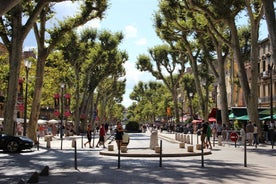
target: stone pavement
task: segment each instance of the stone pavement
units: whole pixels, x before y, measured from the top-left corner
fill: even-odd
[[[78,136],[70,137],[66,137],[63,142],[63,148],[61,151],[61,140],[56,136],[51,142],[51,148],[46,148],[46,142],[40,139],[41,144],[39,150],[27,151],[15,154],[11,154],[0,152],[0,183],[18,183],[20,179],[26,182],[34,172],[40,173],[45,166],[49,166],[49,176],[39,176],[39,183],[75,183],[79,184],[92,183],[128,183],[132,184],[149,183],[194,183],[198,184],[205,183],[255,183],[259,182],[266,183],[274,183],[276,179],[276,153],[275,149],[272,150],[270,145],[262,145],[257,148],[251,147],[247,147],[247,167],[244,167],[244,147],[238,144],[236,148],[232,142],[226,142],[221,146],[215,145],[212,150],[205,149],[205,152],[210,152],[212,153],[204,156],[204,167],[202,167],[201,156],[183,156],[187,149],[179,148],[179,142],[175,141],[175,134],[163,133],[159,133],[159,140],[162,140],[163,154],[180,154],[179,157],[162,157],[160,166],[160,157],[124,157],[123,154],[118,163],[118,156],[108,156],[100,154],[107,152],[107,149],[97,148],[85,148],[81,146],[86,139]],[[129,148],[128,153],[136,152],[138,154],[156,154],[153,150],[149,149],[150,133],[140,133],[138,134],[130,134]],[[75,150],[72,146],[72,138],[76,139],[77,146],[76,163],[75,160]],[[194,135],[193,143],[196,144],[196,136]],[[98,136],[93,143],[97,144]],[[111,144],[115,144],[114,140]]]

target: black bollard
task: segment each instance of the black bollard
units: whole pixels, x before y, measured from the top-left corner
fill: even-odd
[[[159,163],[159,167],[162,167],[162,140],[160,140],[160,156]]]
[[[81,138],[81,143],[82,147],[80,148],[83,148],[83,143],[84,145],[83,140],[83,132]]]
[[[77,143],[75,139],[74,142],[74,148],[75,152],[74,156],[75,164],[75,168],[77,171]]]
[[[247,167],[247,153],[246,140],[246,121],[244,124],[245,135],[243,136],[245,136],[244,141],[244,167]]]
[[[204,167],[204,152],[203,151],[204,147],[203,144],[204,144],[202,141],[201,146],[201,167]]]
[[[38,133],[37,140],[37,151],[39,151],[39,143],[40,145],[39,140],[39,135]]]
[[[118,169],[120,169],[120,146],[118,146]]]

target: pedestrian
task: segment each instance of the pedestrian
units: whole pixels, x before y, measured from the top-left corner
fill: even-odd
[[[246,136],[244,128],[242,127],[240,130],[240,135],[242,144],[243,143],[245,143],[245,139],[246,141],[245,136]]]
[[[117,145],[118,150],[121,150],[121,148],[123,137],[123,131],[124,131],[122,126],[120,122],[117,122],[117,126],[115,130],[115,138]]]
[[[254,127],[253,135],[254,139],[253,145],[255,145],[257,147],[259,141],[258,140],[258,129],[256,124],[254,123],[253,127]]]
[[[250,120],[246,126],[246,130],[247,138],[249,145],[250,146],[252,146],[253,138],[254,126],[253,126],[251,121]]]
[[[221,136],[222,134],[222,125],[221,124],[217,124],[217,136]]]
[[[85,143],[84,144],[85,148],[87,143],[88,145],[89,143],[89,147],[92,148],[91,144],[92,134],[92,129],[90,124],[88,124],[86,134],[87,132],[87,137],[88,141]]]
[[[206,144],[205,140],[206,138],[208,126],[207,122],[205,122],[202,124],[201,133],[201,143],[204,147]]]
[[[105,140],[105,136],[106,132],[105,134],[105,128],[104,124],[102,124],[99,129],[99,140],[96,146],[96,147],[100,147],[98,146],[102,144],[104,149],[105,148],[106,148],[104,144]]]
[[[222,127],[221,136],[222,134],[222,140],[224,141],[228,140],[228,135],[227,137],[228,133],[226,125],[227,124],[223,124]]]
[[[264,122],[263,131],[264,129],[265,137],[265,142],[268,142],[269,140],[269,135],[268,137],[269,133],[269,126],[268,122]]]
[[[209,145],[211,150],[212,148],[211,141],[210,141],[212,133],[211,127],[210,126],[208,122],[205,124],[207,124],[206,139],[207,139],[206,142],[206,146],[208,149]]]

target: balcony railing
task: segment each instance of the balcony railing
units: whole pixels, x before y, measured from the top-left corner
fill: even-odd
[[[259,98],[260,102],[259,104],[261,105],[262,104],[269,104],[270,102],[270,96],[263,96],[265,97],[261,97]],[[276,104],[276,96],[273,96],[273,104],[275,102]]]

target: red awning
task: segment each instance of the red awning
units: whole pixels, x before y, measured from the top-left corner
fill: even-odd
[[[199,120],[196,119],[192,121],[193,124],[202,123],[202,120],[201,119]]]
[[[211,122],[216,122],[216,118],[212,117],[209,117],[208,121]]]

